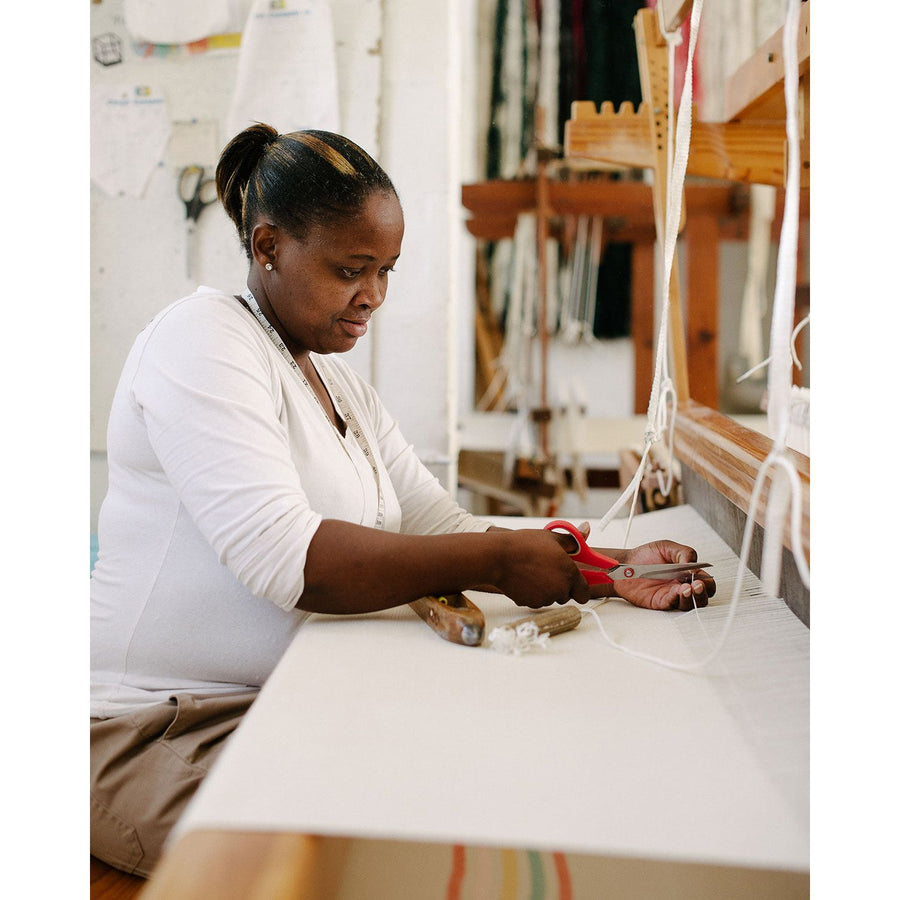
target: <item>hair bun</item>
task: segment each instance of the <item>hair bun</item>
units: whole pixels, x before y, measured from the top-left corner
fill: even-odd
[[[279,134],[276,129],[268,124],[257,122],[242,131],[230,140],[221,155],[216,171],[216,183],[218,196],[226,212],[233,222],[242,238],[244,233],[243,210],[243,197],[248,183],[268,146],[278,140]]]
[[[254,257],[250,241],[254,224],[263,216],[296,239],[302,239],[313,224],[333,224],[359,214],[369,194],[376,192],[396,194],[396,190],[385,172],[363,149],[344,136],[320,130],[305,130],[280,135],[272,126],[258,122],[245,129],[231,140],[222,153],[216,173],[217,188],[225,210],[237,227],[239,237],[249,261]],[[269,154],[268,148],[277,141],[278,149]]]

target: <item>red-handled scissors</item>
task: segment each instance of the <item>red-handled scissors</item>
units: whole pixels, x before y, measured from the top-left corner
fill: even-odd
[[[617,580],[639,578],[669,580],[710,567],[711,564],[698,562],[665,564],[635,565],[622,564],[612,558],[599,553],[588,546],[582,534],[572,523],[562,520],[554,520],[544,526],[545,530],[564,531],[573,536],[578,545],[578,549],[568,554],[575,561],[593,567],[593,569],[581,569],[582,574],[588,584],[612,583]]]

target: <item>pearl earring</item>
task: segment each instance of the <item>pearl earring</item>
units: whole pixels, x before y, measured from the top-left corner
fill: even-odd
[[[274,266],[270,263],[266,263],[264,268],[268,271],[272,271]]]

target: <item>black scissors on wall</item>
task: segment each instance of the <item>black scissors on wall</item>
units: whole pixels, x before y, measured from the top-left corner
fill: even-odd
[[[192,165],[182,168],[179,181],[179,194],[185,205],[187,230],[186,243],[187,277],[191,277],[192,263],[196,240],[196,226],[203,209],[216,202],[217,198],[216,188],[214,179],[204,178],[205,170],[202,166]]]

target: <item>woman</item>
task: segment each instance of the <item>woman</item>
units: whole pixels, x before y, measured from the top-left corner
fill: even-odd
[[[396,191],[384,171],[347,138],[316,130],[283,135],[260,123],[237,135],[223,151],[215,176],[220,197],[250,261],[246,292],[236,297],[205,287],[165,308],[139,335],[125,364],[111,410],[108,433],[109,491],[99,515],[100,554],[92,578],[92,853],[116,867],[147,876],[155,864],[167,833],[303,621],[310,613],[361,614],[404,604],[421,596],[492,585],[523,607],[595,597],[563,548],[569,538],[542,530],[506,531],[474,518],[454,503],[416,457],[376,395],[337,355],[354,347],[386,295],[389,274],[400,255],[404,224]],[[715,584],[705,575],[689,584],[645,580],[622,594],[634,604],[657,609],[705,606]],[[695,561],[694,551],[670,541],[609,552],[625,562]]]

